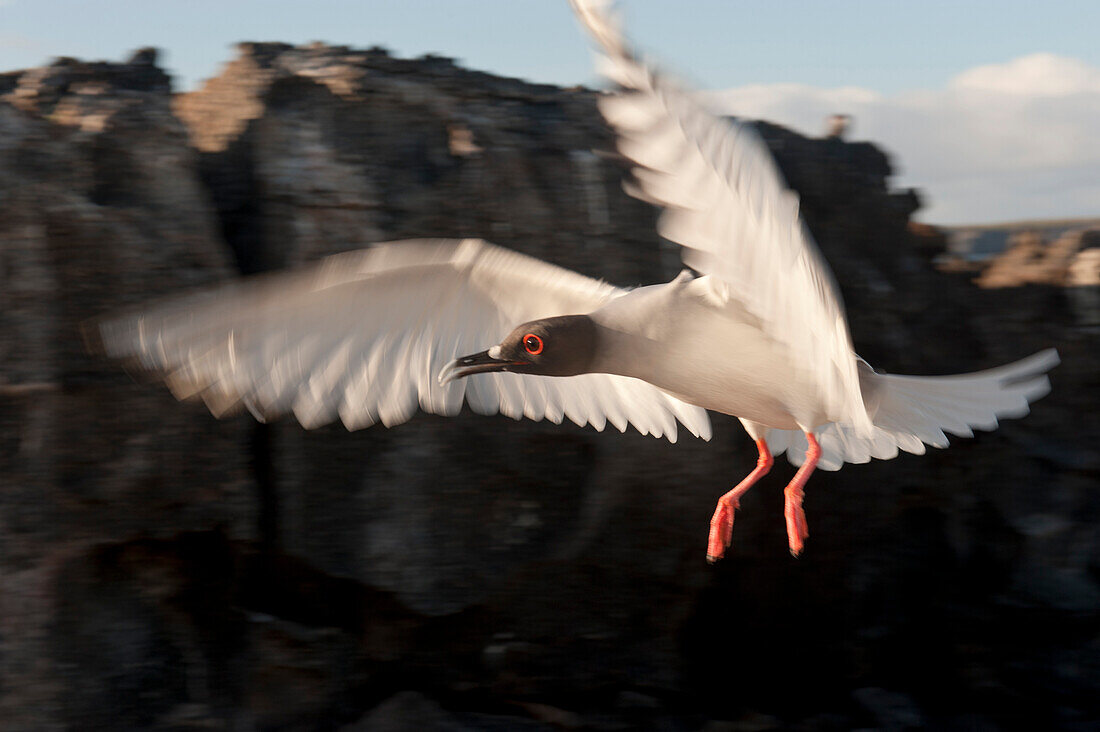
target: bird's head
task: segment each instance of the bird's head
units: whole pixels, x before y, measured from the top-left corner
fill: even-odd
[[[531,321],[518,326],[498,344],[482,352],[458,358],[447,365],[438,377],[441,384],[478,373],[505,371],[509,372],[555,376],[570,376],[586,373],[592,361],[596,339],[596,327],[586,314],[555,317]]]

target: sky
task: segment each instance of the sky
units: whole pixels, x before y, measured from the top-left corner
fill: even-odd
[[[808,134],[821,134],[827,114],[843,112],[855,117],[851,138],[872,140],[890,152],[897,173],[894,186],[921,188],[927,205],[917,218],[942,225],[1041,218],[1100,217],[1100,43],[1100,3],[1096,0],[901,1],[884,0],[621,0],[627,34],[645,55],[702,90],[718,111],[777,122]],[[123,60],[135,48],[153,45],[163,50],[160,61],[181,91],[195,88],[232,58],[238,41],[326,42],[360,47],[382,45],[403,58],[435,53],[456,58],[467,67],[549,84],[598,86],[589,46],[564,0],[181,0],[0,0],[0,71],[38,66],[61,54],[89,60]]]

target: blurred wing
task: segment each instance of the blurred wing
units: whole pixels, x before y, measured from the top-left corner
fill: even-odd
[[[631,195],[666,208],[658,224],[661,235],[681,245],[686,265],[712,276],[718,296],[737,301],[760,319],[765,332],[788,348],[814,381],[829,413],[865,434],[872,428],[862,401],[856,363],[841,297],[828,267],[799,216],[797,195],[788,189],[765,144],[751,125],[711,114],[690,94],[634,58],[603,0],[571,0],[579,17],[603,48],[602,71],[624,90],[600,98],[600,110],[619,136],[619,151],[635,163],[636,184],[627,188]]]
[[[201,397],[216,416],[245,408],[262,421],[290,412],[308,429],[340,419],[351,430],[381,422],[389,427],[410,419],[417,407],[441,415],[456,415],[465,399],[474,411],[558,422],[564,418],[602,430],[608,421],[624,432],[629,422],[642,433],[675,440],[678,419],[694,434],[709,439],[710,429],[705,410],[683,403],[645,382],[601,373],[562,378],[498,373],[477,375],[441,386],[436,379],[446,362],[496,343],[521,322],[548,316],[588,312],[624,292],[610,285],[478,240],[419,240],[382,244],[369,249],[332,256],[306,269],[255,278],[168,300],[143,311],[95,322],[87,332],[108,357],[130,360],[142,370],[160,375],[178,398]]]

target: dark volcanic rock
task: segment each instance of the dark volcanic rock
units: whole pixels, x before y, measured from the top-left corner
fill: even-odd
[[[339,47],[242,44],[238,57],[200,91],[172,98],[150,52],[119,65],[66,62],[0,76],[0,477],[0,716],[11,728],[447,728],[723,728],[988,725],[1081,728],[1097,723],[1098,517],[1096,440],[1100,439],[1096,335],[1054,279],[992,290],[934,270],[935,233],[909,227],[919,196],[889,190],[890,161],[872,144],[807,139],[774,125],[760,124],[845,292],[857,347],[874,365],[898,372],[937,373],[989,367],[1055,344],[1064,355],[1051,393],[1028,418],[946,450],[815,475],[806,496],[813,537],[802,560],[787,557],[780,487],[793,471],[784,463],[743,501],[730,558],[714,568],[702,561],[712,501],[751,467],[754,451],[734,420],[716,415],[714,441],[680,443],[469,415],[450,420],[422,415],[396,429],[303,431],[290,421],[264,427],[240,418],[221,423],[85,354],[77,328],[83,318],[226,277],[288,265],[388,238],[480,236],[624,286],[667,279],[681,267],[676,249],[656,239],[652,209],[623,195],[610,141],[588,90],[566,90],[468,71],[436,56],[411,61]]]
[[[6,74],[4,81],[0,81],[0,93],[11,92],[8,102],[14,106],[44,117],[50,117],[63,101],[79,101],[82,95],[105,95],[117,104],[119,99],[130,98],[145,104],[166,102],[171,89],[168,75],[156,65],[157,53],[155,49],[145,48],[137,51],[125,63],[85,62],[70,58],[57,58],[49,66]],[[94,124],[98,121],[86,120]]]
[[[124,588],[83,569],[98,545],[137,536],[171,536],[181,531],[219,527],[241,538],[252,536],[254,507],[241,424],[213,422],[193,408],[181,408],[162,392],[138,388],[115,367],[86,354],[78,324],[89,317],[227,276],[226,256],[182,126],[170,113],[166,77],[148,59],[117,67],[64,61],[19,75],[17,88],[0,101],[0,461],[0,716],[11,729],[46,729],[62,718],[80,724],[107,718],[84,713],[109,699],[129,698],[118,710],[120,725],[139,725],[182,692],[182,671],[139,588]]]

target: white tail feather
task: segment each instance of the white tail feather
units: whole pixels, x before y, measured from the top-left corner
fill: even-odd
[[[815,430],[822,452],[817,468],[837,471],[845,462],[862,463],[872,459],[893,459],[901,451],[923,455],[926,444],[941,448],[948,446],[947,433],[972,438],[974,429],[994,430],[1000,418],[1019,418],[1029,413],[1029,404],[1047,394],[1051,388],[1046,372],[1061,362],[1055,349],[1048,349],[1011,364],[976,373],[931,377],[879,374],[861,362],[860,379],[864,400],[873,422],[872,435],[860,437],[850,424],[832,423]],[[767,443],[774,456],[786,451],[791,464],[802,465],[807,446],[805,435],[799,430],[773,430],[768,432]]]

